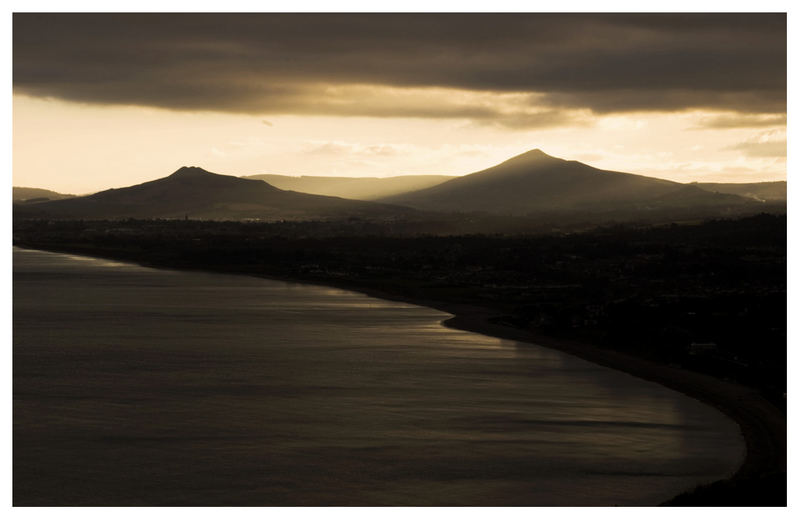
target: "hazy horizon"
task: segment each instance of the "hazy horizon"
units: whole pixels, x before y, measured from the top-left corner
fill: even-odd
[[[372,175],[341,175],[284,173],[273,171],[269,171],[253,173],[232,173],[225,171],[213,170],[201,164],[192,164],[188,162],[163,172],[154,172],[154,176],[128,184],[111,185],[87,191],[71,194],[78,196],[83,196],[107,190],[127,187],[163,178],[168,176],[181,168],[194,167],[219,175],[231,176],[241,178],[250,178],[270,182],[260,177],[281,177],[300,180],[304,178],[370,180],[380,180],[399,179],[404,177],[413,178],[428,177],[453,179],[473,174],[498,165],[508,160],[535,149],[524,151],[491,164],[486,167],[471,171],[455,174],[419,173]],[[674,181],[684,183],[700,183],[741,184],[775,182],[786,182],[786,178],[781,179],[748,181],[732,181],[728,182],[707,180],[703,181]],[[17,188],[51,190],[61,194],[67,194],[62,190],[55,190],[48,186],[24,186],[15,182],[13,186]],[[605,169],[609,171],[617,171],[655,179],[672,180],[666,176],[662,177],[643,174],[633,171]],[[576,160],[568,157],[558,157],[550,155],[555,158],[570,161]],[[596,168],[603,169],[590,162],[578,161]],[[290,190],[294,188],[282,187],[273,183],[277,188]]]

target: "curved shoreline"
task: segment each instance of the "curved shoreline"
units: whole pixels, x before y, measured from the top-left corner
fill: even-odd
[[[377,298],[408,303],[436,309],[454,316],[441,322],[444,326],[463,331],[477,333],[501,339],[530,343],[560,351],[599,365],[624,372],[637,378],[654,382],[714,407],[738,424],[746,445],[745,457],[738,470],[728,480],[749,478],[773,471],[786,471],[786,417],[754,389],[675,366],[668,366],[613,350],[604,349],[574,340],[548,336],[532,330],[503,325],[492,321],[499,314],[489,308],[408,297],[335,280],[329,283],[317,280],[312,281],[285,277],[263,276],[258,277],[281,281],[322,285],[360,293]]]
[[[644,380],[651,381],[700,401],[722,412],[739,426],[746,448],[744,459],[736,472],[723,482],[740,481],[775,472],[786,472],[786,417],[754,389],[675,366],[664,365],[616,351],[601,348],[574,340],[548,336],[532,330],[503,325],[492,321],[499,313],[488,308],[406,297],[344,283],[330,283],[325,285],[361,293],[377,298],[404,302],[436,309],[454,316],[441,322],[447,327],[503,339],[530,343],[560,351],[599,365],[626,373]],[[304,283],[300,280],[264,276],[271,279]]]
[[[612,350],[604,349],[574,340],[548,336],[531,329],[524,329],[496,323],[492,319],[498,317],[498,312],[486,307],[439,301],[388,292],[344,280],[310,279],[201,267],[161,265],[133,259],[93,252],[14,246],[30,249],[121,261],[147,267],[185,271],[189,270],[257,277],[277,281],[324,286],[350,291],[385,300],[398,301],[431,308],[454,315],[442,322],[443,326],[503,339],[530,343],[560,351],[599,365],[624,372],[638,378],[657,383],[714,407],[737,423],[745,442],[746,452],[741,466],[726,482],[736,482],[776,472],[786,472],[786,416],[754,389],[674,366],[665,365]]]

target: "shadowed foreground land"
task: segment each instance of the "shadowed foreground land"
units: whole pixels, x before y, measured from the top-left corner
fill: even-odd
[[[22,221],[15,223],[15,245],[126,259],[157,266],[214,270],[318,282],[360,290],[380,296],[413,301],[454,312],[457,327],[538,342],[659,382],[714,404],[739,422],[748,445],[747,460],[735,479],[675,500],[677,504],[785,505],[785,415],[786,334],[786,217],[763,215],[745,219],[648,228],[618,227],[571,235],[514,237],[486,236],[417,237],[359,236],[345,225],[315,224],[258,224],[163,221],[71,222]]]

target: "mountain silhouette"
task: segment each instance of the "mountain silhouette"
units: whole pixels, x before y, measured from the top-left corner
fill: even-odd
[[[342,177],[320,176],[295,176],[268,174],[247,176],[243,178],[262,180],[280,189],[291,190],[314,194],[334,196],[360,200],[374,200],[430,187],[452,179],[452,176],[438,175],[405,175],[382,178],[374,177]]]
[[[787,199],[787,185],[786,181],[773,181],[769,182],[745,183],[691,183],[694,185],[708,191],[719,193],[725,193],[738,195],[743,197],[750,198],[760,201],[766,201],[785,202]]]
[[[120,189],[111,189],[86,196],[15,207],[15,216],[49,218],[180,218],[184,217],[221,220],[255,219],[274,220],[299,220],[352,217],[385,218],[407,214],[413,210],[390,205],[308,194],[282,190],[262,181],[212,173],[197,167],[182,167],[167,177]]]
[[[747,199],[731,194],[713,193],[695,186],[633,174],[601,170],[579,162],[560,159],[535,149],[514,157],[496,166],[417,191],[381,199],[381,201],[411,206],[419,209],[455,212],[482,212],[510,215],[520,215],[551,211],[621,211],[747,204]]]
[[[75,197],[75,195],[69,194],[64,194],[49,190],[40,188],[22,187],[15,187],[12,188],[12,197],[14,203],[34,203]]]

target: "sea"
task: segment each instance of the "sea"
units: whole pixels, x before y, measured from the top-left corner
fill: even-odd
[[[16,506],[597,506],[656,505],[680,493],[735,473],[746,451],[739,427],[721,412],[681,393],[552,349],[448,328],[441,323],[451,315],[431,308],[385,300],[333,288],[234,275],[159,269],[89,257],[13,248],[13,501]]]

